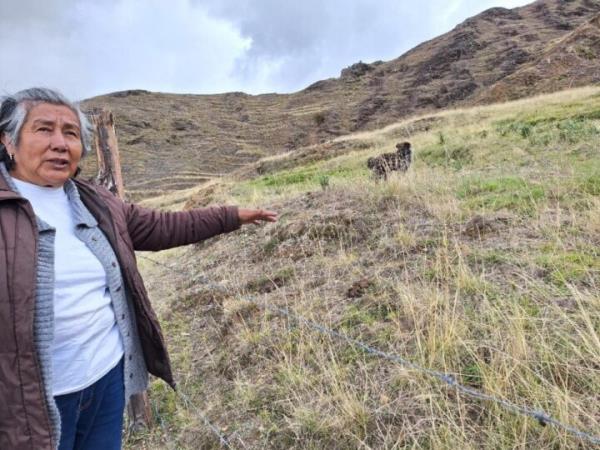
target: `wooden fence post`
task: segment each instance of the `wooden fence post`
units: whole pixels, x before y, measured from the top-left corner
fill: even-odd
[[[124,200],[124,189],[117,140],[114,123],[114,118],[111,112],[103,109],[95,109],[88,114],[94,128],[95,134],[94,142],[98,163],[98,172],[94,182],[107,188],[120,198]],[[130,431],[135,432],[150,428],[152,421],[152,415],[149,398],[147,392],[131,396],[127,409]]]
[[[95,146],[98,163],[98,172],[95,180],[97,184],[104,186],[120,198],[124,199],[124,188],[122,176],[118,145],[114,124],[114,119],[111,112],[103,109],[95,109],[89,115],[95,130]]]

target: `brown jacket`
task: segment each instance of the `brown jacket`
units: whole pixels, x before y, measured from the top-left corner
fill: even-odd
[[[34,343],[33,327],[36,292],[37,225],[33,211],[28,201],[12,191],[0,174],[0,449],[52,449],[51,428],[38,359]],[[236,207],[217,207],[181,212],[159,212],[123,202],[106,190],[86,182],[75,181],[83,202],[94,217],[111,244],[119,261],[124,281],[132,297],[141,344],[149,372],[175,387],[169,359],[159,323],[151,306],[137,265],[134,250],[159,250],[196,242],[218,234],[235,230],[240,226]]]

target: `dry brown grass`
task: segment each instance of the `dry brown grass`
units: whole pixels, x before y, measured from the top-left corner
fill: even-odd
[[[511,104],[445,113],[430,129],[410,135],[416,151],[414,164],[407,174],[384,183],[371,180],[363,164],[369,156],[394,146],[400,126],[349,138],[370,143],[373,147],[240,181],[223,180],[211,194],[212,202],[232,201],[270,207],[280,212],[279,223],[247,229],[159,257],[182,275],[143,263],[168,338],[182,389],[237,448],[358,449],[438,449],[589,448],[585,443],[554,427],[540,427],[535,420],[512,414],[493,404],[472,400],[415,371],[381,359],[243,300],[248,296],[289,310],[387,352],[394,353],[423,366],[453,374],[461,383],[510,401],[547,411],[560,421],[600,434],[600,298],[599,209],[600,181],[600,124],[595,112],[600,111],[598,88]],[[150,392],[161,422],[149,434],[127,442],[132,449],[142,442],[150,448],[218,448],[218,442],[196,414],[157,381]],[[347,296],[354,283],[363,283],[357,295]]]

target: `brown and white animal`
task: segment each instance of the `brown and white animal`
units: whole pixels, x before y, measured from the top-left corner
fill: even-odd
[[[403,142],[396,145],[397,152],[393,153],[385,153],[376,157],[372,157],[367,160],[367,167],[373,171],[375,177],[379,179],[383,178],[385,180],[391,171],[395,171],[406,172],[410,165],[412,152],[411,149],[411,144],[408,142]]]

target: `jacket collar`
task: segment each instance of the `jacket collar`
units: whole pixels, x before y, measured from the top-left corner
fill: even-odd
[[[81,200],[78,190],[74,182],[69,179],[65,184],[65,191],[69,199],[73,214],[73,217],[76,225],[82,225],[90,228],[98,225],[98,222],[86,208]],[[7,200],[26,200],[19,193],[17,188],[12,181],[5,164],[0,162],[0,201]]]
[[[21,197],[13,184],[10,180],[9,174],[4,163],[0,161],[0,201],[12,199],[20,199]]]

